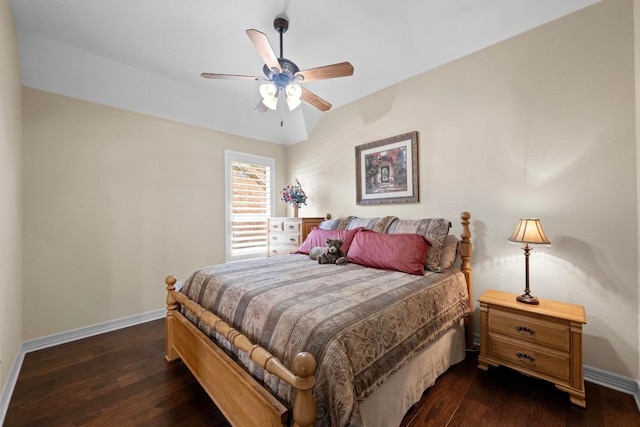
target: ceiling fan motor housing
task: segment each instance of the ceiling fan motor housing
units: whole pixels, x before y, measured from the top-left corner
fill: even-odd
[[[283,71],[280,73],[271,69],[266,65],[263,66],[264,73],[268,79],[273,81],[274,84],[278,87],[285,87],[293,81],[296,73],[300,71],[299,67],[291,61],[285,58],[278,58],[278,61]]]

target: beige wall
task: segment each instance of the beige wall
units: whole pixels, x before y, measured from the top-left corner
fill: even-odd
[[[284,146],[246,139],[30,89],[23,88],[25,177],[24,181],[25,314],[24,339],[40,337],[165,307],[164,277],[172,273],[183,279],[196,268],[224,261],[224,149],[275,157],[277,167],[284,163]],[[284,182],[284,170],[276,177],[279,184]]]
[[[299,177],[310,196],[306,214],[377,216],[392,214],[406,218],[441,216],[456,219],[461,210],[471,211],[475,258],[473,262],[476,298],[490,287],[520,293],[524,287],[524,258],[521,249],[506,244],[519,216],[539,216],[554,247],[535,251],[531,258],[531,287],[535,295],[585,305],[587,315],[584,342],[586,364],[637,379],[639,362],[637,216],[634,86],[633,15],[631,0],[607,0],[599,4],[389,88],[327,114],[310,139],[289,148],[290,177]],[[354,146],[414,130],[419,132],[420,203],[403,205],[356,206]]]
[[[4,389],[8,373],[16,358],[22,341],[22,223],[22,146],[21,123],[21,87],[16,35],[12,14],[7,0],[0,0],[0,390]]]

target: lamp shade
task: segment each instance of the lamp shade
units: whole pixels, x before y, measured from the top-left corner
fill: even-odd
[[[301,103],[301,99],[302,91],[301,87],[297,84],[288,84],[285,89],[286,99],[290,110],[293,110],[298,107]]]
[[[260,93],[263,98],[262,103],[269,108],[276,111],[278,99],[277,94],[278,96],[278,89],[276,85],[272,83],[267,84],[262,84],[260,87]]]
[[[514,243],[524,243],[533,246],[549,246],[550,242],[543,231],[539,218],[520,218],[513,234],[509,237],[508,241]]]

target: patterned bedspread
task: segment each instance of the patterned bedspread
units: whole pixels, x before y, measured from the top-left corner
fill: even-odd
[[[216,265],[196,271],[185,283],[181,291],[246,335],[254,342],[264,347],[289,367],[297,352],[308,351],[314,355],[318,363],[314,393],[317,409],[317,425],[346,426],[362,425],[358,404],[417,351],[435,339],[468,311],[469,303],[463,274],[454,270],[420,276],[368,268],[353,264],[343,266],[321,265],[304,255],[293,255]],[[286,403],[291,404],[294,392],[289,385],[257,367],[243,354],[235,354],[243,364],[275,394]],[[229,348],[229,342],[199,323],[197,316],[183,310],[183,314],[210,336]]]

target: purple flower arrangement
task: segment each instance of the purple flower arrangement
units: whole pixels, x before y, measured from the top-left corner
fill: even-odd
[[[289,203],[298,207],[303,204],[306,205],[307,196],[303,190],[301,184],[297,178],[295,184],[289,184],[284,187],[281,192],[281,200],[285,202]]]

